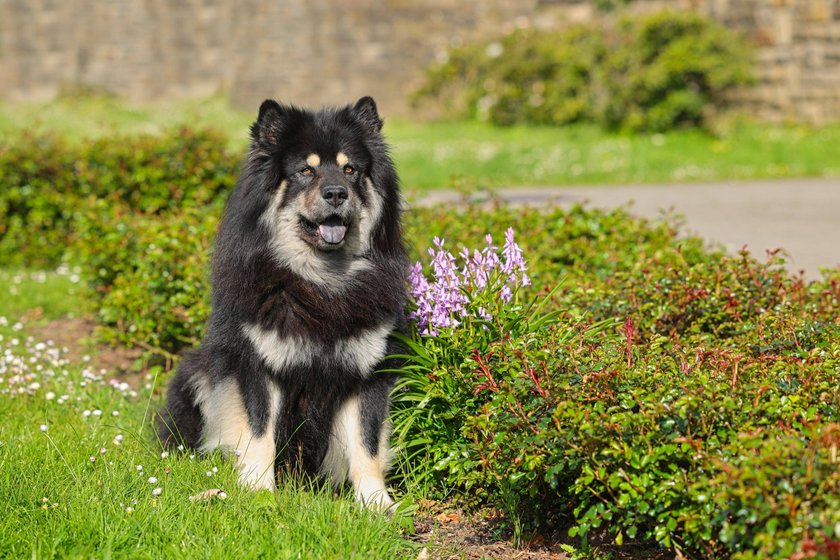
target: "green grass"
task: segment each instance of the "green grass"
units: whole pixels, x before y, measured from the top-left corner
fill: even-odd
[[[12,325],[0,325],[0,345],[5,358],[0,364],[0,487],[0,549],[2,557],[223,558],[416,558],[418,547],[401,537],[399,521],[360,509],[349,496],[334,497],[331,491],[289,481],[281,485],[275,494],[239,489],[232,464],[219,455],[197,456],[176,453],[164,456],[152,436],[150,416],[158,405],[161,381],[155,372],[140,380],[138,389],[107,380],[85,367],[85,363],[69,363],[56,348],[32,339]],[[209,489],[224,489],[228,498],[192,502],[189,497]]]
[[[416,558],[417,546],[404,538],[405,516],[390,520],[381,515],[361,510],[350,496],[334,497],[332,490],[289,479],[274,494],[254,492],[238,487],[232,463],[218,454],[199,457],[186,453],[163,456],[152,432],[151,413],[161,405],[164,377],[155,369],[144,378],[112,380],[92,368],[85,357],[73,362],[50,341],[42,325],[48,320],[80,314],[85,305],[77,272],[63,267],[55,272],[0,270],[0,306],[0,464],[0,557],[225,558]],[[213,488],[224,489],[228,498],[201,502],[190,501],[189,497]],[[30,326],[38,326],[44,340],[30,336]]]
[[[736,118],[721,121],[715,136],[694,129],[658,135],[619,135],[606,133],[592,126],[500,128],[477,122],[414,123],[387,117],[385,132],[391,143],[404,186],[410,191],[453,186],[465,181],[488,187],[530,185],[677,182],[812,176],[817,177],[840,177],[840,124],[815,128],[798,125],[769,125]],[[117,134],[158,133],[171,127],[185,125],[218,128],[230,138],[230,149],[245,151],[249,124],[257,112],[232,109],[222,97],[147,105],[130,105],[108,97],[67,96],[50,103],[28,104],[0,104],[0,136],[8,137],[25,132],[55,132],[71,140]]]
[[[62,267],[57,271],[47,272],[22,270],[0,269],[0,315],[10,321],[22,318],[41,320],[50,320],[68,316],[78,316],[84,306],[83,287],[77,270]]]
[[[840,177],[840,125],[816,129],[794,126],[775,126],[741,122],[732,125],[717,138],[695,129],[659,135],[610,135],[592,126],[499,128],[480,123],[439,123],[421,126],[398,123],[388,131],[403,180],[408,187],[428,188],[451,184],[454,178],[464,178],[492,188],[498,186],[678,182],[811,176]]]
[[[235,110],[221,97],[184,101],[163,102],[151,105],[129,104],[108,96],[82,95],[68,95],[47,103],[14,103],[0,102],[0,137],[23,133],[56,133],[71,141],[114,135],[131,134],[158,134],[170,128],[184,126],[211,127],[222,131],[230,137],[232,147],[240,148],[245,146],[250,121],[256,116],[256,107],[253,114]]]

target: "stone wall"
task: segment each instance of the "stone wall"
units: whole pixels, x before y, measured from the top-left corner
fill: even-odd
[[[176,3],[163,0],[0,0],[0,96],[13,99],[50,99],[63,88],[79,85],[140,101],[168,97],[206,96],[219,91],[227,92],[238,105],[255,108],[266,96],[308,105],[346,103],[362,95],[374,95],[388,114],[406,112],[406,94],[419,80],[420,70],[440,55],[449,43],[472,39],[484,31],[497,33],[506,23],[533,12],[537,3],[524,0],[353,0],[180,0]]]
[[[255,107],[266,96],[308,105],[344,103],[366,94],[374,95],[388,115],[408,112],[406,95],[419,81],[421,70],[441,54],[448,45],[497,34],[521,24],[551,25],[600,17],[586,0],[181,0],[172,3],[162,0],[0,0],[0,96],[12,99],[50,99],[65,87],[83,86],[141,101],[170,97],[204,96],[223,91],[240,106]],[[743,31],[759,45],[759,86],[742,97],[765,117],[805,119],[818,122],[840,119],[840,0],[634,0],[632,9],[645,11],[663,7],[695,9]]]

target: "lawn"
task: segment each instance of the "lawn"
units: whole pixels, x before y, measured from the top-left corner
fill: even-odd
[[[161,368],[152,368],[119,378],[114,371],[99,370],[97,353],[80,355],[72,333],[48,331],[65,323],[46,322],[84,309],[74,274],[62,273],[2,273],[4,295],[0,299],[0,423],[0,555],[10,558],[99,557],[130,558],[255,558],[416,558],[420,546],[403,538],[400,522],[361,510],[350,496],[335,498],[331,490],[289,480],[274,494],[240,490],[231,463],[216,455],[198,458],[190,454],[163,454],[151,432],[150,414],[160,405]],[[225,498],[189,499],[205,490],[224,490]],[[63,349],[61,340],[76,347]]]
[[[715,135],[693,130],[647,135],[621,135],[602,132],[596,127],[585,125],[562,127],[498,127],[476,122],[416,123],[387,117],[385,134],[389,137],[405,190],[416,191],[455,186],[517,186],[675,182],[794,177],[840,177],[840,124],[815,128],[806,126],[760,124],[739,117],[720,121]],[[107,97],[69,96],[47,104],[0,104],[0,137],[8,139],[23,132],[32,133],[54,132],[72,140],[123,134],[160,133],[177,126],[210,127],[220,130],[229,141],[229,148],[241,153],[246,148],[248,127],[257,112],[232,109],[222,97],[148,105],[130,105]]]

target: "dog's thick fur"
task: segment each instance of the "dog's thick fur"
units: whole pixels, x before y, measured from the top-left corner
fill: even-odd
[[[169,387],[166,408],[160,413],[160,438],[168,447],[183,443],[204,452],[219,448],[235,454],[241,482],[256,488],[273,489],[279,465],[291,464],[327,478],[336,486],[349,479],[358,501],[385,509],[393,504],[384,483],[389,451],[388,410],[394,375],[379,371],[395,367],[384,358],[399,351],[389,334],[404,327],[406,257],[401,239],[398,179],[381,132],[382,125],[373,98],[361,98],[355,105],[312,112],[265,100],[251,129],[251,148],[238,183],[229,200],[218,231],[212,269],[212,312],[202,346],[185,358]]]

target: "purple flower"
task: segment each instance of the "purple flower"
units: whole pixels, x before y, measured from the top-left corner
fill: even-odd
[[[493,245],[492,237],[489,233],[485,238],[487,245],[483,252],[484,256],[485,268],[489,271],[494,270],[500,266],[501,262],[497,253],[498,247]]]
[[[482,301],[479,296],[507,303],[511,301],[515,288],[530,285],[530,280],[525,272],[526,267],[521,248],[514,242],[514,230],[510,227],[505,234],[506,239],[501,258],[490,234],[485,237],[486,245],[485,249],[471,251],[464,247],[458,254],[463,266],[458,268],[455,257],[445,249],[445,240],[436,237],[428,251],[431,258],[432,279],[427,279],[423,273],[421,263],[415,263],[408,275],[410,293],[416,304],[408,317],[415,321],[421,334],[439,335],[439,329],[458,327],[463,319],[471,317],[488,321],[494,318],[485,306],[472,301]]]
[[[500,297],[505,303],[510,302],[513,296],[512,291],[509,285],[506,284],[501,287],[500,293]]]
[[[410,313],[409,318],[417,323],[421,331],[427,327],[432,308],[429,300],[430,292],[430,287],[428,282],[423,274],[421,263],[417,262],[409,271],[410,293],[418,307]]]
[[[505,233],[505,244],[503,250],[504,262],[501,269],[508,275],[516,271],[525,271],[526,267],[521,248],[516,243],[514,239],[514,232],[513,228],[508,228]]]

